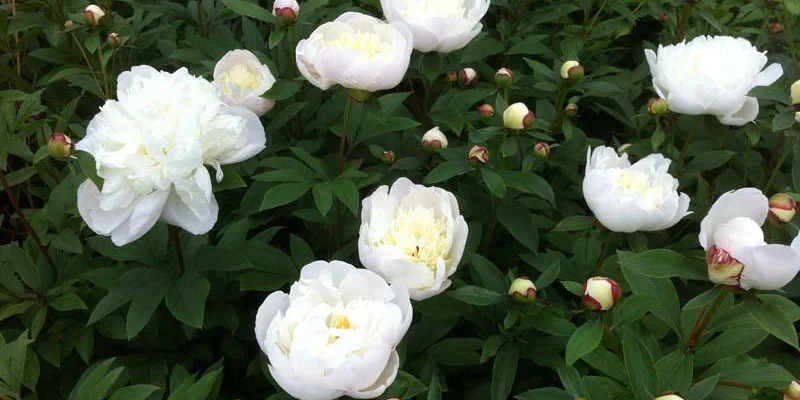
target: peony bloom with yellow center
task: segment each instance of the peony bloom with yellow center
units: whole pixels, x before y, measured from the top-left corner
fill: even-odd
[[[214,70],[214,82],[222,88],[223,100],[226,104],[245,107],[260,116],[270,110],[274,105],[274,101],[260,97],[273,86],[276,80],[266,65],[262,64],[252,52],[245,50],[233,50],[225,54],[217,63]]]
[[[490,4],[490,0],[380,0],[381,8],[388,21],[401,23],[407,26],[413,35],[414,48],[419,51],[424,52],[434,51],[448,53],[465,47],[482,29],[481,20],[488,11]]]
[[[289,293],[273,292],[265,300],[257,312],[255,324],[255,336],[262,351],[268,356],[270,373],[277,383],[290,395],[301,400],[332,400],[345,396],[362,399],[379,397],[394,381],[399,369],[399,357],[395,348],[408,330],[412,319],[412,309],[408,293],[402,285],[388,284],[375,273],[338,261],[315,261],[303,267],[298,281],[291,286]]]
[[[372,92],[393,88],[399,84],[408,69],[412,47],[411,34],[405,26],[398,24],[390,24],[361,13],[346,12],[333,21],[319,26],[308,38],[300,41],[296,49],[296,59],[298,68],[304,77],[315,86],[323,90],[337,84],[349,89],[354,89]]]
[[[417,185],[405,178],[400,178],[391,187],[381,186],[370,196],[363,200],[362,219],[358,247],[360,260],[365,267],[377,273],[393,284],[399,283],[408,288],[412,300],[423,300],[443,292],[452,283],[448,278],[456,271],[465,247],[468,231],[467,223],[460,214],[458,204],[453,194],[440,188]]]
[[[688,214],[690,199],[686,194],[677,192],[679,182],[667,172],[671,161],[659,154],[652,154],[632,165],[628,160],[628,154],[618,155],[614,149],[602,146],[588,151],[586,171],[583,183],[584,198],[597,219],[608,229],[615,232],[657,231],[670,228]]]

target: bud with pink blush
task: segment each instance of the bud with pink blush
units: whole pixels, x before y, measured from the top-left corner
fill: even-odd
[[[582,301],[586,308],[597,311],[607,311],[614,307],[618,302],[621,296],[621,290],[619,285],[615,280],[604,277],[592,277],[587,280],[582,289]]]

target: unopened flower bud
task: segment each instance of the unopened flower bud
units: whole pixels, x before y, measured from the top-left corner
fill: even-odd
[[[709,278],[713,283],[727,286],[738,287],[740,283],[741,274],[744,268],[743,264],[736,259],[728,252],[717,246],[712,246],[706,253],[706,260]]]
[[[670,19],[669,14],[668,12],[664,11],[659,14],[658,19],[662,24],[666,24],[669,20]]]
[[[60,160],[66,160],[73,154],[74,148],[72,140],[66,135],[62,133],[55,133],[50,138],[47,145],[48,151],[53,158]]]
[[[396,154],[392,151],[384,151],[382,155],[381,160],[385,165],[391,165],[395,163],[396,159]]]
[[[627,152],[629,148],[633,145],[629,143],[625,143],[620,146],[617,151],[618,154],[621,155]]]
[[[800,123],[800,112],[795,112],[795,120],[799,125]]]
[[[795,111],[796,111],[800,112],[800,80],[798,80],[791,85],[791,92],[790,90],[792,104],[794,105]]]
[[[71,20],[67,20],[64,24],[64,29],[67,31],[74,29],[76,25],[75,26],[75,22]]]
[[[587,280],[582,289],[582,301],[586,308],[597,311],[607,311],[614,307],[621,297],[621,290],[619,284],[612,279],[604,277],[592,277]]]
[[[795,380],[788,386],[784,393],[783,400],[800,400],[800,380]]]
[[[485,103],[478,107],[478,112],[480,116],[487,119],[492,118],[495,114],[495,109],[489,104]]]
[[[796,200],[790,195],[786,193],[779,193],[772,196],[769,200],[769,212],[768,216],[771,222],[779,225],[790,222],[796,214],[797,204]]]
[[[455,71],[448,71],[446,74],[446,78],[449,83],[456,83],[458,80],[458,73]]]
[[[109,47],[114,48],[118,48],[121,44],[122,40],[120,35],[116,33],[113,32],[108,35],[107,39],[107,43]]]
[[[469,86],[477,82],[478,75],[476,71],[472,68],[464,68],[458,72],[458,77],[462,85]]]
[[[357,102],[362,103],[366,101],[371,97],[372,93],[366,90],[350,88],[351,89],[347,89],[347,94],[353,101]]]
[[[678,395],[673,392],[669,392],[660,395],[654,400],[684,400],[684,398]]]
[[[783,30],[783,25],[777,20],[771,20],[768,26],[768,30],[774,35],[776,35],[782,32]]]
[[[273,6],[273,15],[276,16],[278,20],[285,25],[292,25],[297,21],[300,10],[300,6],[296,0],[276,0]]]
[[[580,63],[574,60],[570,60],[565,62],[562,66],[560,72],[561,77],[566,80],[573,82],[577,82],[583,79],[584,75],[584,70]]]
[[[513,82],[513,73],[510,69],[506,68],[501,68],[496,72],[495,77],[495,82],[497,86],[502,88],[506,88],[510,87]]]
[[[488,149],[482,145],[475,145],[470,149],[469,153],[468,158],[472,163],[476,163],[485,164],[489,162],[490,156]]]
[[[550,146],[546,143],[542,141],[539,142],[534,145],[534,154],[537,158],[546,159],[549,157],[550,150]]]
[[[534,113],[528,109],[528,107],[522,102],[510,105],[504,112],[503,119],[505,127],[512,130],[521,130],[526,128],[534,121],[535,117]]]
[[[514,280],[509,287],[508,293],[513,299],[515,301],[519,303],[535,303],[537,295],[537,290],[533,282],[528,278],[523,276]]]
[[[104,11],[98,6],[94,4],[88,6],[83,10],[83,14],[87,24],[90,25],[95,26],[100,24],[102,18],[106,15]]]
[[[448,147],[448,141],[446,137],[442,131],[441,131],[438,126],[431,129],[424,134],[422,138],[422,145],[427,148],[441,149]]]
[[[577,115],[578,111],[578,105],[574,103],[568,103],[565,107],[565,112],[567,116],[573,116]]]
[[[655,97],[648,100],[647,107],[649,113],[657,116],[664,115],[668,113],[669,109],[667,100]]]

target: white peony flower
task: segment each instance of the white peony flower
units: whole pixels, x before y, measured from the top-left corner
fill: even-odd
[[[363,200],[362,219],[358,247],[360,260],[365,267],[379,274],[392,283],[399,283],[408,288],[412,300],[423,300],[443,292],[452,283],[448,278],[455,273],[464,251],[468,232],[467,224],[460,214],[458,204],[453,194],[443,189],[414,184],[406,178],[400,178],[391,187],[381,186],[370,196]]]
[[[702,220],[699,241],[706,253],[706,258],[709,269],[709,277],[714,283],[738,287],[742,289],[777,290],[788,284],[800,271],[800,236],[794,239],[791,246],[776,244],[767,244],[764,240],[764,234],[761,228],[769,212],[769,201],[760,190],[753,188],[744,188],[723,194],[712,206],[706,217]]]
[[[223,101],[228,105],[245,107],[260,116],[274,107],[275,101],[260,97],[273,86],[276,81],[274,77],[267,66],[262,64],[252,52],[245,50],[233,50],[226,53],[216,64],[213,75],[215,83],[219,84],[222,89]]]
[[[413,41],[414,49],[423,52],[434,51],[448,53],[463,48],[474,38],[479,34],[482,29],[481,20],[488,11],[490,4],[490,0],[380,0],[381,7],[387,21],[401,23],[407,26],[413,35]]]
[[[587,165],[583,185],[584,198],[597,219],[608,229],[615,232],[657,231],[671,227],[688,214],[690,198],[685,194],[677,191],[679,182],[667,172],[671,161],[659,154],[651,154],[631,166],[627,154],[618,155],[612,148],[601,146],[587,152]]]
[[[407,331],[412,319],[412,309],[406,289],[396,284],[390,285],[371,271],[359,269],[341,261],[316,261],[303,267],[300,279],[292,285],[289,293],[272,292],[259,308],[255,323],[255,335],[261,350],[268,356],[270,373],[280,386],[293,397],[302,400],[330,400],[345,396],[361,399],[379,397],[395,379],[399,366],[399,357],[395,348]]]
[[[102,192],[89,179],[81,185],[78,192],[78,206],[80,214],[92,230],[101,235],[110,235],[114,243],[121,246],[141,238],[159,219],[195,234],[204,234],[212,228],[217,218],[218,206],[212,192],[210,176],[204,164],[217,168],[217,180],[223,179],[220,165],[238,162],[254,156],[265,147],[265,131],[257,116],[247,109],[227,106],[221,101],[218,89],[207,80],[190,75],[184,67],[173,73],[158,71],[148,66],[136,66],[118,77],[118,100],[108,100],[88,125],[86,137],[76,144],[76,149],[93,154],[99,176],[104,179]]]
[[[346,12],[333,21],[323,24],[311,33],[310,37],[299,42],[296,49],[296,59],[298,68],[304,77],[315,86],[323,90],[337,84],[349,89],[356,89],[371,92],[393,88],[400,83],[408,68],[412,49],[412,39],[411,34],[406,27],[400,24],[388,24],[373,17],[360,13]]]
[[[740,126],[753,121],[758,115],[759,107],[757,99],[746,95],[756,86],[769,86],[780,78],[783,73],[782,66],[776,63],[764,69],[767,62],[766,52],[760,52],[746,39],[724,36],[700,36],[691,41],[667,46],[659,46],[657,53],[650,50],[645,50],[656,91],[661,98],[667,100],[672,111],[690,115],[699,115],[704,114],[715,115],[722,124]]]

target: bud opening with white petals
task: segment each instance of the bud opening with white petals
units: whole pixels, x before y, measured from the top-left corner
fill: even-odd
[[[771,222],[779,225],[790,222],[795,216],[797,208],[797,202],[792,196],[786,193],[779,193],[772,196],[769,200],[769,213],[768,217]]]
[[[485,164],[489,162],[490,156],[488,149],[482,145],[475,145],[470,149],[469,153],[468,158],[472,163],[476,163]]]
[[[122,39],[120,35],[117,33],[113,32],[108,35],[107,40],[107,42],[106,40],[108,46],[112,48],[116,48],[120,47],[122,43]]]
[[[792,104],[793,104],[796,111],[800,111],[800,80],[798,80],[791,85],[791,98]]]
[[[485,103],[478,107],[478,112],[480,116],[486,119],[488,119],[494,117],[495,113],[495,111],[494,107],[489,104]]]
[[[605,311],[609,310],[615,306],[621,297],[621,290],[619,285],[615,280],[605,277],[592,277],[587,280],[582,289],[582,301],[586,308],[597,311]]]
[[[382,154],[381,161],[386,165],[391,165],[395,163],[397,158],[395,153],[392,151],[384,151]]]
[[[74,153],[74,145],[71,139],[66,135],[62,133],[54,133],[48,141],[47,147],[50,154],[53,158],[60,160],[66,160]]]
[[[545,142],[539,141],[534,147],[534,154],[537,158],[546,159],[549,157],[550,150],[550,146]]]
[[[783,400],[800,400],[800,380],[795,380],[789,385],[785,391],[783,396]]]
[[[717,246],[712,246],[706,253],[706,260],[709,278],[712,282],[716,284],[734,287],[739,287],[741,276],[744,266],[728,252]]]
[[[655,398],[655,400],[684,400],[684,398],[673,392],[667,392],[669,393],[664,393]]]
[[[584,69],[578,61],[570,60],[562,64],[560,71],[560,75],[563,79],[568,80],[572,82],[578,82],[584,78]]]
[[[459,81],[465,86],[469,86],[477,82],[478,76],[477,72],[472,68],[465,68],[460,70],[458,74]]]
[[[503,119],[505,127],[512,130],[522,130],[526,128],[534,121],[535,117],[534,113],[528,109],[528,107],[522,102],[510,105],[503,113]]]
[[[510,87],[513,82],[513,77],[514,79],[513,73],[510,69],[506,68],[501,68],[496,72],[495,77],[495,82],[497,86],[502,88],[506,88]]]
[[[300,10],[300,6],[296,0],[276,0],[273,6],[273,15],[277,17],[283,24],[288,25],[294,24],[297,20],[299,15]]]
[[[515,301],[521,303],[535,303],[537,295],[537,290],[534,283],[529,278],[522,276],[513,281],[509,288],[508,293],[513,299]]]
[[[93,4],[88,6],[83,10],[83,14],[87,24],[94,26],[99,25],[106,14],[99,6]]]
[[[448,140],[442,131],[441,131],[438,126],[431,129],[424,134],[422,138],[422,145],[427,148],[431,148],[438,149],[447,148],[448,144]]]

